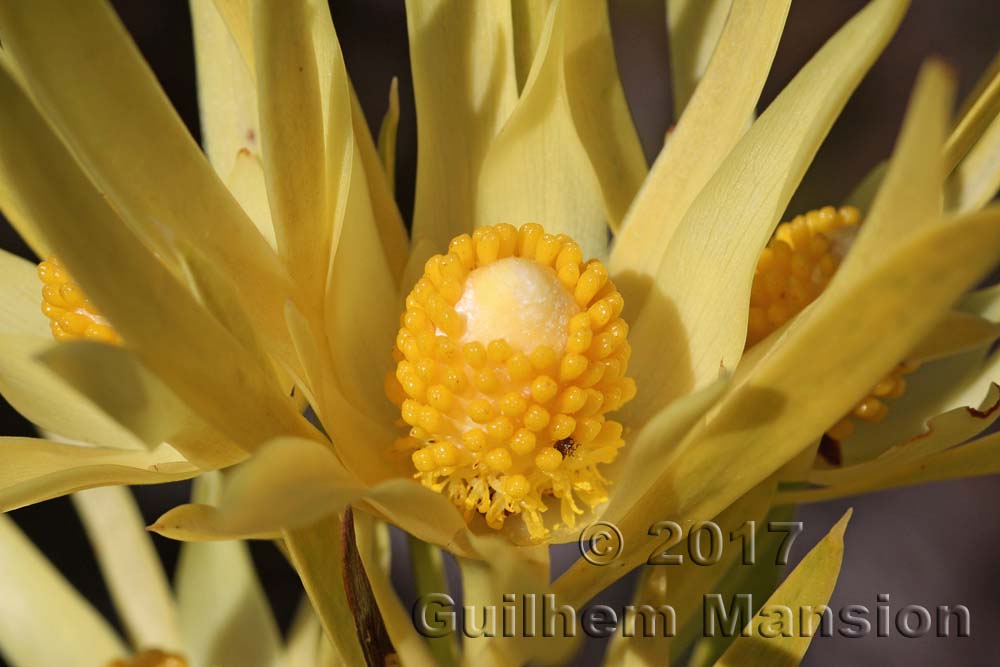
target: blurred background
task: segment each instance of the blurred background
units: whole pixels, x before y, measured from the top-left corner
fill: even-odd
[[[1000,627],[1000,524],[1000,479],[993,477],[899,490],[801,508],[799,518],[806,527],[792,554],[800,556],[825,533],[849,505],[856,509],[848,534],[844,567],[831,605],[836,609],[855,603],[875,608],[877,594],[888,594],[893,612],[907,605],[967,605],[971,613],[971,637],[905,639],[896,633],[887,638],[818,638],[803,664],[809,667],[907,665],[1000,666],[1000,645],[993,632]],[[856,91],[829,136],[789,209],[792,214],[839,201],[874,164],[889,155],[920,62],[931,56],[943,58],[957,71],[960,97],[966,93],[1000,47],[1000,4],[995,0],[916,0],[892,43]],[[404,219],[412,213],[417,145],[403,0],[339,0],[331,5],[347,64],[368,119],[376,130],[385,110],[392,76],[399,77],[401,110],[397,159],[397,194]],[[664,0],[610,0],[620,75],[648,158],[653,160],[672,121]],[[190,16],[184,0],[117,0],[113,3],[195,138],[199,134]],[[109,598],[68,499],[59,499],[14,512],[12,516],[83,594],[115,621]],[[828,37],[864,4],[863,0],[800,0],[793,4],[773,68],[758,108],[763,109]],[[283,628],[289,621],[302,591],[295,575],[272,545],[261,542],[250,547]],[[135,489],[148,522],[174,505],[186,501],[190,489],[184,484]],[[3,402],[0,406],[0,434],[32,435],[32,427]],[[4,221],[0,220],[0,246],[30,258],[30,253]],[[177,559],[177,544],[156,536],[157,548],[171,572]],[[576,664],[599,665],[602,644],[594,641]],[[627,604],[629,594],[625,583],[601,599],[613,605]],[[394,574],[406,596],[407,573],[404,567]],[[576,556],[574,546],[558,554],[563,562]]]

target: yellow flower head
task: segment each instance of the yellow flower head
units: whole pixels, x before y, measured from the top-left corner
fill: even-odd
[[[447,255],[433,255],[407,299],[395,345],[399,361],[387,389],[400,402],[402,418],[411,428],[404,446],[415,447],[412,458],[419,479],[430,488],[445,492],[461,509],[482,513],[491,527],[500,528],[509,514],[523,514],[533,539],[546,535],[541,515],[549,495],[560,500],[562,522],[572,527],[579,512],[575,496],[593,507],[607,499],[606,482],[596,467],[612,461],[623,444],[621,423],[604,418],[635,396],[635,382],[625,376],[631,349],[627,341],[628,326],[620,316],[625,303],[599,260],[583,261],[581,248],[567,236],[546,234],[539,224],[527,224],[518,229],[504,223],[453,238]]]

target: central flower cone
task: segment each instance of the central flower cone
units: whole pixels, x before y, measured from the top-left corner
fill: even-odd
[[[566,236],[546,234],[536,223],[517,228],[502,224],[453,238],[446,255],[432,256],[408,298],[396,340],[398,364],[386,387],[389,394],[401,407],[402,419],[412,428],[400,444],[411,450],[417,480],[447,495],[469,515],[479,511],[493,529],[502,527],[506,517],[520,513],[533,539],[542,539],[548,533],[540,514],[546,510],[546,498],[559,498],[561,522],[572,527],[580,510],[577,498],[591,507],[607,499],[606,484],[597,467],[614,460],[622,444],[622,425],[605,417],[635,396],[635,383],[625,375],[630,354],[627,325],[620,317],[624,303],[600,261],[583,262],[580,247]]]

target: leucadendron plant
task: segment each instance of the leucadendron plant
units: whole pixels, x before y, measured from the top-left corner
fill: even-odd
[[[467,604],[501,604],[502,595],[546,591],[577,607],[648,559],[662,540],[650,527],[666,519],[684,528],[710,520],[726,530],[790,514],[792,505],[894,486],[1000,472],[1000,446],[995,436],[978,437],[996,418],[1000,389],[994,385],[1000,290],[972,290],[1000,258],[1000,209],[988,204],[1000,184],[1000,68],[993,67],[956,114],[953,73],[933,60],[921,71],[894,152],[844,202],[786,217],[788,203],[842,107],[896,30],[908,6],[904,0],[873,0],[831,37],[759,117],[754,113],[787,17],[789,0],[667,1],[678,121],[651,167],[645,162],[621,87],[604,2],[409,0],[406,4],[419,148],[413,221],[404,226],[394,199],[395,133],[400,111],[394,83],[376,142],[357,103],[326,2],[318,0],[191,0],[204,151],[187,132],[109,4],[99,1],[1,0],[0,16],[0,207],[43,263],[0,254],[0,389],[11,404],[55,439],[4,438],[0,450],[0,507],[7,510],[91,487],[170,482],[224,469],[224,489],[215,498],[170,509],[150,529],[179,540],[273,539],[301,576],[337,664],[498,665],[564,662],[575,645],[569,638],[485,637],[456,644],[422,637],[390,585],[381,524],[408,532],[423,591],[442,585],[439,549],[459,558]],[[607,664],[660,664],[689,654],[696,665],[798,664],[808,637],[696,643],[702,594],[756,589],[779,604],[825,605],[838,575],[845,520],[778,586],[775,564],[746,567],[729,551],[714,567],[645,567],[635,599],[672,604],[681,630],[675,638],[615,640]],[[551,582],[548,551],[599,519],[620,529],[622,553],[603,568],[581,559]],[[363,580],[368,602],[342,583]]]
[[[245,544],[237,542],[207,542],[182,544],[173,586],[168,581],[134,498],[126,487],[104,487],[73,494],[73,503],[86,531],[124,633],[123,638],[55,568],[7,515],[0,516],[0,590],[7,602],[0,610],[0,654],[14,667],[50,667],[54,665],[101,667],[191,667],[195,665],[283,665],[287,667],[319,667],[336,664],[326,657],[330,644],[323,641],[318,620],[308,604],[300,611],[290,630],[287,644],[283,641]],[[194,500],[208,503],[221,491],[220,473],[208,473],[195,481]]]

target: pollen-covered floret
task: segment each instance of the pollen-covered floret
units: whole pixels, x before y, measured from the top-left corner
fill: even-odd
[[[781,223],[759,259],[752,286],[746,347],[750,348],[774,332],[815,300],[824,290],[849,250],[861,223],[861,215],[855,207],[827,207],[794,217],[791,221]],[[858,402],[851,412],[827,430],[826,435],[839,442],[850,436],[854,429],[853,418],[877,423],[889,410],[884,400],[902,396],[907,385],[904,376],[917,368],[917,364],[902,362]]]
[[[121,344],[121,338],[107,320],[97,310],[87,298],[80,286],[76,284],[56,257],[52,257],[38,264],[38,274],[43,284],[41,312],[50,320],[50,326],[53,336],[60,341],[84,339],[114,344]]]
[[[533,539],[542,539],[547,532],[542,519],[548,497],[559,499],[561,523],[572,526],[581,510],[577,500],[593,506],[607,499],[606,482],[597,466],[613,461],[623,443],[621,425],[604,417],[635,396],[635,383],[625,375],[630,353],[627,324],[620,317],[624,303],[601,262],[584,261],[579,246],[566,236],[547,235],[539,225],[514,226],[501,224],[454,238],[447,254],[432,257],[408,298],[396,342],[397,368],[387,383],[387,392],[400,405],[402,417],[411,430],[402,445],[411,448],[417,479],[448,496],[469,515],[479,511],[491,527],[500,528],[509,515],[521,514]]]

